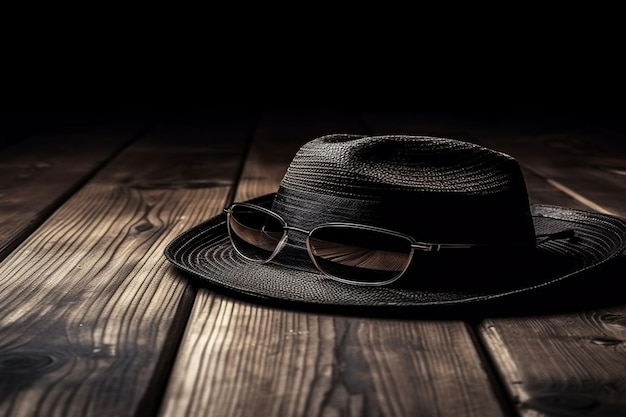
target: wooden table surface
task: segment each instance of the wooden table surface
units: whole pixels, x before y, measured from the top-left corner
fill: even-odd
[[[189,109],[151,119],[90,123],[41,131],[5,142],[0,151],[0,416],[147,416],[455,416],[626,416],[626,298],[621,281],[626,270],[624,256],[567,286],[472,313],[457,311],[378,317],[285,309],[234,298],[178,272],[163,256],[164,247],[179,233],[221,212],[228,203],[274,192],[296,150],[305,142],[327,133],[387,133],[432,134],[475,142],[514,155],[522,166],[532,202],[559,205],[626,216],[626,142],[619,126],[572,117],[539,118],[484,112],[479,117],[421,110],[277,109]]]

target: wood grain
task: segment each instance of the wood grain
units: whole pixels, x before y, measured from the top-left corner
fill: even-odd
[[[33,233],[0,264],[0,415],[12,416],[237,416],[371,415],[505,416],[517,412],[524,416],[624,416],[626,408],[625,362],[626,310],[620,285],[624,263],[606,269],[582,290],[583,298],[599,297],[597,305],[562,308],[561,303],[582,296],[566,292],[549,299],[533,299],[520,314],[492,315],[474,329],[461,320],[367,318],[287,310],[252,304],[200,287],[172,268],[162,256],[163,247],[178,233],[219,212],[231,200],[244,200],[274,191],[295,151],[306,141],[326,133],[407,133],[438,134],[476,141],[514,155],[522,163],[532,201],[626,214],[623,198],[626,154],[615,133],[590,129],[481,123],[426,114],[362,115],[360,119],[342,111],[316,112],[281,109],[267,113],[256,126],[251,149],[244,151],[255,119],[246,115],[201,114],[160,125],[135,142],[86,183],[88,175],[107,161],[107,148],[82,149],[82,139],[68,139],[67,151],[50,147],[45,151],[12,143],[14,159],[0,153],[0,170],[8,175],[0,181],[18,203],[7,210],[12,228],[23,231],[17,241]],[[20,181],[53,184],[52,190],[35,189],[17,199]],[[48,218],[40,227],[18,225],[28,217]],[[547,301],[554,313],[532,313]],[[243,155],[247,155],[240,182],[236,184]],[[497,380],[489,371],[491,365],[497,369]],[[51,168],[44,165],[54,155]],[[47,208],[37,211],[36,202]]]
[[[579,309],[568,308],[567,312],[526,317],[494,318],[484,321],[480,327],[480,334],[497,366],[514,404],[522,416],[626,416],[626,349],[626,307],[621,283],[625,262],[621,259],[588,277],[586,284],[582,283],[550,300],[557,312],[560,304],[572,304],[571,299],[578,300]],[[626,150],[611,138],[607,138],[598,130],[577,130],[563,133],[557,132],[514,135],[506,140],[483,137],[518,155],[521,163],[539,174],[547,185],[561,184],[566,189],[556,188],[561,194],[561,199],[545,201],[545,195],[533,186],[529,187],[531,198],[537,202],[544,202],[573,207],[572,200],[583,209],[626,216],[624,193],[626,182],[618,180],[620,174],[600,167],[611,166],[619,167],[626,162]]]
[[[446,416],[499,416],[503,414],[469,330],[462,321],[398,320],[343,316],[333,316],[253,305],[200,289],[159,415],[163,417],[196,416],[397,416],[431,415]],[[275,191],[293,155],[304,142],[326,133],[368,133],[348,115],[302,115],[273,112],[267,114],[258,127],[235,198],[242,200]]]
[[[34,233],[0,265],[0,367],[0,416],[123,416],[152,415],[157,407],[170,364],[196,293],[189,281],[176,272],[162,255],[165,245],[180,232],[218,212],[228,197],[238,172],[250,120],[216,121],[207,116],[194,125],[162,125],[127,149],[63,205]]]
[[[109,125],[94,125],[70,128],[30,137],[23,137],[0,151],[0,261],[14,248],[57,207],[76,190],[113,155],[134,137],[146,125],[138,123],[128,123]]]
[[[551,297],[538,296],[524,304],[518,300],[507,312],[508,317],[494,317],[483,321],[478,327],[478,331],[508,393],[510,405],[525,417],[552,416],[626,416],[626,372],[624,342],[626,338],[626,311],[621,284],[625,262],[618,262],[613,267],[603,269],[600,276],[590,277],[587,284],[572,285],[562,292],[553,292]],[[616,133],[574,123],[556,126],[527,123],[503,123],[456,119],[440,119],[433,124],[433,117],[423,116],[415,118],[406,114],[374,114],[366,120],[379,128],[390,127],[404,133],[441,132],[452,127],[466,134],[465,139],[505,152],[515,157],[522,166],[531,203],[552,204],[626,216],[625,194],[626,179],[623,175],[626,153],[624,138]],[[464,138],[454,133],[447,136]],[[516,316],[515,305],[521,307]]]
[[[422,415],[461,416],[497,416],[502,415],[484,374],[484,364],[477,355],[467,329],[462,322],[384,320],[318,315],[262,307],[240,303],[209,292],[201,292],[192,314],[161,414],[167,416],[325,416],[339,415],[360,416],[399,416]]]
[[[626,409],[626,367],[624,359],[626,355],[626,308],[614,308],[609,310],[583,311],[577,314],[530,317],[489,319],[481,325],[481,333],[498,367],[515,405],[522,416],[623,416]]]

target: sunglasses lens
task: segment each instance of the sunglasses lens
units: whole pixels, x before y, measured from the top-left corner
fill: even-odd
[[[411,260],[412,253],[411,242],[406,238],[382,231],[357,228],[349,226],[324,226],[314,230],[309,237],[308,244],[314,260],[320,270],[330,275],[352,283],[356,283],[364,285],[380,285],[388,283],[399,277],[407,267]]]
[[[279,218],[269,213],[253,207],[241,205],[234,205],[231,209],[228,219],[228,224],[229,234],[233,245],[238,252],[245,257],[251,260],[261,262],[270,260],[286,235],[283,223]]]

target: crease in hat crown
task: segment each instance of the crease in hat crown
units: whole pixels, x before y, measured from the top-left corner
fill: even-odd
[[[285,187],[345,196],[358,194],[360,198],[377,195],[383,189],[407,189],[417,192],[438,192],[472,194],[486,194],[500,192],[512,187],[512,175],[518,165],[513,158],[505,154],[473,144],[452,139],[423,136],[396,135],[370,136],[347,134],[322,136],[303,145],[293,159],[281,183]]]
[[[526,188],[519,164],[510,156],[475,144],[440,137],[399,135],[370,136],[347,134],[335,134],[320,137],[303,145],[295,155],[281,182],[272,206],[273,210],[284,218],[289,225],[309,230],[322,223],[335,222],[367,224],[407,233],[419,241],[446,243],[522,244],[528,246],[535,245],[535,235]]]

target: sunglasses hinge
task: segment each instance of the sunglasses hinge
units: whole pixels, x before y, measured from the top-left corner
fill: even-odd
[[[417,250],[425,252],[438,252],[441,246],[437,244],[432,244],[426,243],[419,242],[412,244],[411,247]]]

